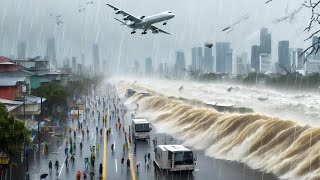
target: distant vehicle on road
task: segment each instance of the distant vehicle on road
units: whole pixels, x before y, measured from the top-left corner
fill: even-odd
[[[150,131],[153,129],[150,127],[150,123],[145,119],[134,118],[133,120],[132,118],[132,134],[134,139],[141,139],[143,140],[150,139]]]
[[[193,152],[182,145],[158,145],[155,149],[155,159],[154,163],[159,169],[173,171],[193,171],[195,168],[195,159],[193,155]]]

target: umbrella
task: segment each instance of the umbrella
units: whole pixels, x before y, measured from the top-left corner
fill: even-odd
[[[40,177],[40,179],[43,179],[47,177],[48,175],[46,172],[44,175],[43,173]]]

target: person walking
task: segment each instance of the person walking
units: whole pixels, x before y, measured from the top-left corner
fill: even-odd
[[[122,157],[121,162],[121,166],[123,166],[124,162],[124,157]]]
[[[50,159],[49,164],[49,171],[52,172],[52,161]]]
[[[150,160],[151,156],[149,152],[148,155],[148,160]]]
[[[130,161],[131,160],[127,159],[127,168],[130,168]]]
[[[86,180],[87,178],[86,172],[84,170],[83,172],[83,179]]]
[[[100,162],[99,171],[99,178],[102,178],[102,174],[103,168],[101,163]]]
[[[80,144],[80,149],[82,152],[83,145],[81,141]]]
[[[76,180],[80,180],[81,178],[81,172],[79,170],[76,175]]]
[[[138,171],[140,166],[140,162],[138,162],[136,163],[137,171]]]
[[[65,163],[67,169],[69,164],[69,159],[68,154],[65,160]]]
[[[145,165],[147,161],[147,154],[144,155]]]
[[[55,166],[54,164],[56,171],[56,173],[58,173],[59,165],[59,163],[57,159],[55,162]]]
[[[65,156],[69,155],[68,154],[68,147],[65,147]]]
[[[71,159],[72,165],[74,165],[75,159],[75,154],[72,154]]]
[[[111,147],[112,153],[114,150],[114,144],[112,144]]]
[[[89,174],[90,176],[90,180],[94,180],[94,173],[92,168]]]
[[[74,151],[76,151],[76,142],[74,142],[73,145]]]

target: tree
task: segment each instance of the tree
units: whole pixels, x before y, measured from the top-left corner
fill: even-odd
[[[31,133],[24,125],[24,123],[14,119],[14,117],[9,115],[4,104],[0,104],[0,152],[3,153],[9,157],[11,162],[19,157],[21,151],[24,144],[25,143],[29,143],[30,141],[30,137]]]
[[[67,99],[68,95],[63,86],[57,83],[52,81],[50,83],[42,85],[38,88],[32,91],[32,95],[38,96],[41,97],[46,98],[46,108],[43,109],[45,115],[55,117],[61,117],[67,113],[68,109],[67,103]]]

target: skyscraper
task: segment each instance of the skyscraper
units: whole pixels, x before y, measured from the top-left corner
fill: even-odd
[[[268,29],[266,28],[261,28],[260,31],[260,53],[264,53],[271,54],[271,35],[272,34],[268,33]]]
[[[72,57],[72,72],[75,74],[77,74],[77,62],[76,57]]]
[[[312,39],[312,44],[310,45],[314,46],[315,49],[312,53],[312,55],[311,53],[313,59],[316,60],[320,60],[320,54],[319,50],[318,52],[315,50],[319,49],[320,49],[320,46],[318,41],[320,40],[318,36],[313,36]]]
[[[229,49],[226,54],[225,57],[225,73],[233,73],[233,50],[231,49]]]
[[[291,66],[289,50],[289,41],[279,41],[278,46],[278,59],[279,65],[283,67],[287,70],[289,71],[291,70]],[[285,72],[285,70],[281,68],[281,71],[279,72]]]
[[[260,55],[260,46],[256,45],[253,45],[251,48],[251,68],[253,68],[255,72],[259,72],[260,66],[260,59],[259,61]]]
[[[81,64],[83,68],[85,65],[85,54],[82,53],[81,56]]]
[[[176,77],[180,78],[183,77],[184,73],[183,69],[187,68],[186,67],[185,60],[185,56],[183,51],[178,51],[176,52],[176,56],[175,71]]]
[[[297,70],[302,70],[304,66],[305,54],[303,54],[303,51],[305,51],[301,48],[299,48],[295,51],[297,51]]]
[[[18,44],[18,59],[25,59],[26,57],[26,49],[27,47],[26,42],[22,41],[19,41]]]
[[[261,53],[259,57],[259,63],[260,67],[259,68],[259,72],[263,73],[270,72],[272,68],[271,61],[271,59],[270,54],[266,53]]]
[[[203,67],[203,71],[207,73],[209,73],[213,72],[213,69],[214,59],[212,55],[212,49],[207,47],[204,47],[204,54],[203,63],[204,63]]]
[[[93,44],[92,55],[92,60],[94,72],[95,75],[100,74],[100,57],[99,48],[97,44]]]
[[[230,49],[230,43],[226,42],[217,42],[216,45],[216,72],[225,73],[226,71],[226,56],[228,52]]]
[[[52,37],[53,38],[49,38],[47,41],[46,56],[45,60],[46,59],[49,60],[53,66],[54,67],[58,66],[57,65],[56,58],[55,43],[55,39]]]
[[[202,47],[195,47],[193,48],[192,49],[192,69],[195,70],[202,70],[202,62],[203,58],[202,51]]]
[[[147,75],[150,75],[152,72],[152,61],[151,57],[148,57],[145,62],[145,71]]]

